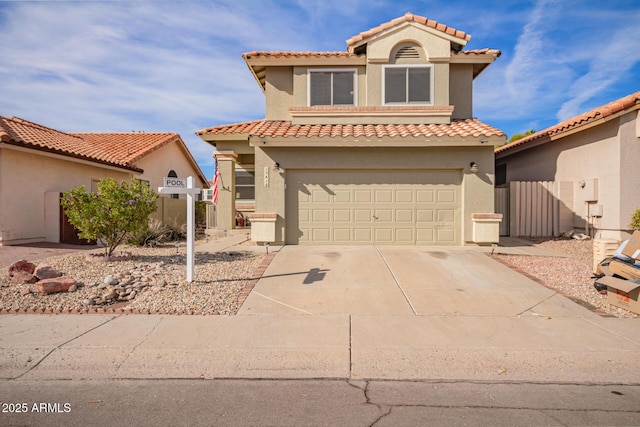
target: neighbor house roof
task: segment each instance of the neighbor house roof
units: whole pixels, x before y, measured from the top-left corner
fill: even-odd
[[[471,35],[422,16],[417,15],[407,12],[404,16],[396,18],[390,21],[386,22],[366,31],[360,33],[350,38],[346,42],[349,49],[356,44],[368,39],[375,35],[380,33],[392,27],[405,22],[416,22],[437,30],[454,37],[468,41],[471,39]]]
[[[544,142],[559,138],[596,125],[632,110],[640,109],[640,91],[639,91],[564,121],[511,143],[506,144],[496,149],[494,153],[499,154],[512,149],[520,147],[519,151],[526,149],[525,145],[536,145],[537,142]]]
[[[155,151],[172,142],[177,142],[204,182],[207,180],[178,134],[167,132],[87,133],[66,133],[16,117],[0,117],[0,142],[85,160],[106,165],[113,166],[141,173],[144,171],[134,163]]]
[[[493,136],[504,137],[504,133],[498,129],[475,119],[468,119],[464,120],[454,120],[449,124],[311,124],[293,124],[289,121],[267,120],[261,120],[217,126],[200,130],[195,133],[201,136],[211,135],[218,136],[241,134],[245,134],[249,137],[316,138],[320,137],[339,138],[351,138],[366,137],[371,138],[398,137],[402,138],[407,137],[489,137]]]

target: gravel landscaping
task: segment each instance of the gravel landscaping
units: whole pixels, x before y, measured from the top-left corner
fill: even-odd
[[[103,255],[103,249],[47,258],[44,262],[65,275],[72,277],[79,283],[73,292],[61,292],[44,295],[37,293],[35,284],[13,284],[5,269],[0,278],[0,312],[31,312],[58,313],[77,312],[92,313],[96,312],[210,314],[233,315],[239,307],[239,300],[265,255],[240,248],[236,250],[216,253],[195,253],[196,264],[193,283],[186,282],[186,250],[184,246],[177,248],[173,244],[155,248],[123,247],[122,253],[131,253],[130,259],[108,262],[89,261],[90,254]]]
[[[492,256],[506,265],[530,276],[547,286],[572,299],[581,301],[601,312],[614,317],[638,318],[640,315],[631,312],[611,305],[607,301],[607,296],[599,293],[593,286],[594,281],[592,268],[593,264],[593,240],[586,240],[538,238],[530,240],[536,245],[566,254],[569,258],[506,255],[497,253]]]
[[[47,258],[45,262],[65,275],[72,276],[78,283],[74,292],[61,292],[44,295],[37,293],[35,284],[13,284],[4,270],[0,276],[0,312],[81,313],[111,312],[124,313],[196,314],[235,314],[255,280],[253,275],[267,255],[261,251],[251,251],[247,242],[229,251],[210,254],[196,252],[196,267],[193,284],[186,283],[186,250],[184,246],[177,248],[172,244],[155,248],[123,247],[122,252],[131,254],[130,259],[112,262],[94,262],[87,259],[87,254],[103,254],[102,249]],[[562,294],[603,314],[618,317],[640,317],[636,314],[608,304],[607,299],[594,288],[592,274],[593,241],[589,240],[581,241],[570,239],[534,239],[531,243],[569,255],[565,258],[510,255],[500,254],[498,250],[492,257],[510,267],[529,276]]]

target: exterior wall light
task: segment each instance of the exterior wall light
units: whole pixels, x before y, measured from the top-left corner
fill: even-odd
[[[280,164],[277,162],[275,162],[274,167],[275,170],[279,170],[280,168]]]
[[[476,173],[479,171],[479,167],[478,166],[475,162],[471,162],[470,165],[470,171],[475,174]]]

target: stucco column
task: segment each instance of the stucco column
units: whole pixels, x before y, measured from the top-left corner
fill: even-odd
[[[232,151],[218,151],[213,154],[217,160],[220,173],[220,178],[218,184],[218,201],[216,210],[217,214],[217,230],[230,230],[235,228],[235,214],[236,210],[235,201],[235,168],[237,160],[237,154]]]

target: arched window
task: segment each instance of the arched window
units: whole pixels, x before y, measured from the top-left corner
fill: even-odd
[[[170,170],[167,175],[167,177],[172,178],[178,178],[178,177],[177,173],[173,170]],[[179,199],[179,194],[171,194],[171,198],[174,199]]]
[[[388,65],[383,66],[384,71],[383,78],[383,105],[405,105],[409,104],[424,105],[433,105],[433,94],[434,76],[433,65],[428,63],[427,55],[421,46],[413,42],[402,42],[395,46],[391,51]]]

